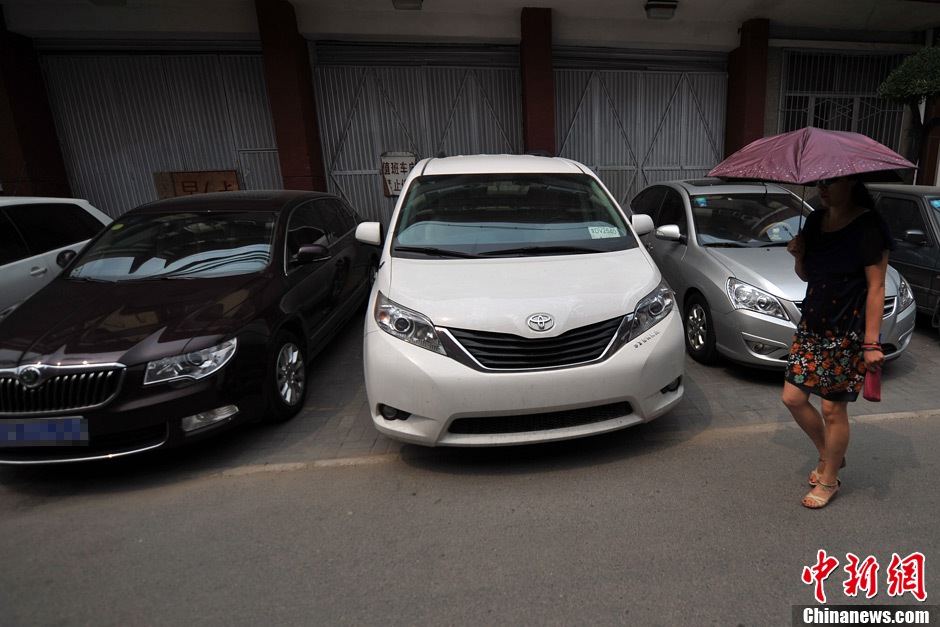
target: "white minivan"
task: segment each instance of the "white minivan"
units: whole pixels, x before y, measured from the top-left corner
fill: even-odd
[[[380,222],[361,223],[356,232],[359,240],[383,248],[364,328],[364,372],[370,412],[377,430],[397,440],[431,446],[483,446],[553,441],[612,431],[652,420],[674,407],[683,396],[684,348],[682,328],[673,293],[637,237],[653,229],[649,216],[637,215],[632,224],[600,180],[586,166],[567,159],[529,155],[479,155],[423,159],[407,177],[385,237]]]
[[[77,253],[88,241],[111,222],[111,218],[84,200],[54,197],[12,197],[0,197],[0,320],[12,308],[50,282],[73,255],[61,256],[67,249]]]

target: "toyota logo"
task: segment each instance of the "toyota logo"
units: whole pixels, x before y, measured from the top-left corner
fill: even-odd
[[[28,388],[33,388],[39,385],[41,378],[41,373],[38,368],[30,366],[23,369],[19,375],[19,380],[21,384]]]
[[[527,321],[528,327],[537,332],[542,332],[547,331],[554,326],[554,320],[551,315],[543,313],[530,315]]]

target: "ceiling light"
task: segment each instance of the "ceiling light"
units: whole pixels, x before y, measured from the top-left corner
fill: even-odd
[[[648,19],[667,20],[673,18],[678,4],[678,0],[649,0],[645,5],[646,14]]]
[[[392,0],[392,4],[396,10],[419,10],[422,8],[422,4],[423,0]]]

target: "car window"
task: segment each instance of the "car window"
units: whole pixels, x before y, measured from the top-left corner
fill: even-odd
[[[18,230],[14,226],[6,215],[5,210],[0,209],[0,265],[11,263],[30,256],[30,252],[25,242],[19,234]]]
[[[924,218],[917,203],[912,199],[881,195],[876,204],[876,210],[881,214],[888,226],[892,236],[897,240],[903,240],[906,230],[920,230],[926,234],[930,232],[925,223]]]
[[[328,228],[321,212],[322,208],[319,203],[307,202],[293,210],[288,224],[286,253],[288,261],[294,258],[302,246],[312,245],[316,244],[325,246],[329,246]]]
[[[799,231],[802,222],[811,210],[797,197],[789,193],[755,193],[713,194],[694,194],[690,196],[693,223],[698,243],[704,246],[740,246],[759,247],[771,244],[784,245]]]
[[[335,209],[332,218],[338,220],[340,225],[339,230],[339,234],[344,234],[356,228],[357,222],[353,210],[345,203],[341,200],[337,199],[332,199],[331,204]]]
[[[68,275],[71,279],[118,281],[150,279],[201,278],[258,272],[267,266],[271,258],[275,215],[270,212],[221,212],[209,213],[133,213],[119,218],[78,257]]]
[[[657,227],[668,224],[675,224],[679,226],[680,233],[685,234],[688,232],[688,223],[684,204],[680,195],[676,190],[668,189],[658,215],[654,220],[654,225]]]
[[[348,221],[344,219],[346,212],[345,208],[337,201],[333,199],[323,199],[315,202],[315,205],[330,238],[332,242],[342,237],[354,227]]]
[[[586,174],[500,173],[427,176],[416,179],[408,186],[394,231],[392,254],[414,256],[429,254],[459,256],[524,256],[605,252],[636,247],[637,243],[619,208],[596,180]]]
[[[5,208],[10,218],[16,226],[33,254],[39,254],[74,244],[94,237],[103,227],[102,223],[92,216],[80,206],[69,203],[29,203],[21,205],[13,205]]]
[[[645,190],[638,194],[631,204],[632,211],[636,213],[648,215],[655,220],[656,215],[661,205],[667,188],[661,187],[653,187]]]

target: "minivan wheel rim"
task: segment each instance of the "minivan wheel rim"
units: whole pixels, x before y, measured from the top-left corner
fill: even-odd
[[[278,392],[282,401],[289,406],[295,406],[301,399],[305,384],[305,370],[301,353],[297,346],[289,343],[282,346],[278,355],[276,372]]]
[[[697,305],[693,305],[689,310],[686,318],[687,336],[690,346],[697,351],[702,350],[705,344],[707,331],[706,316],[703,306]]]

